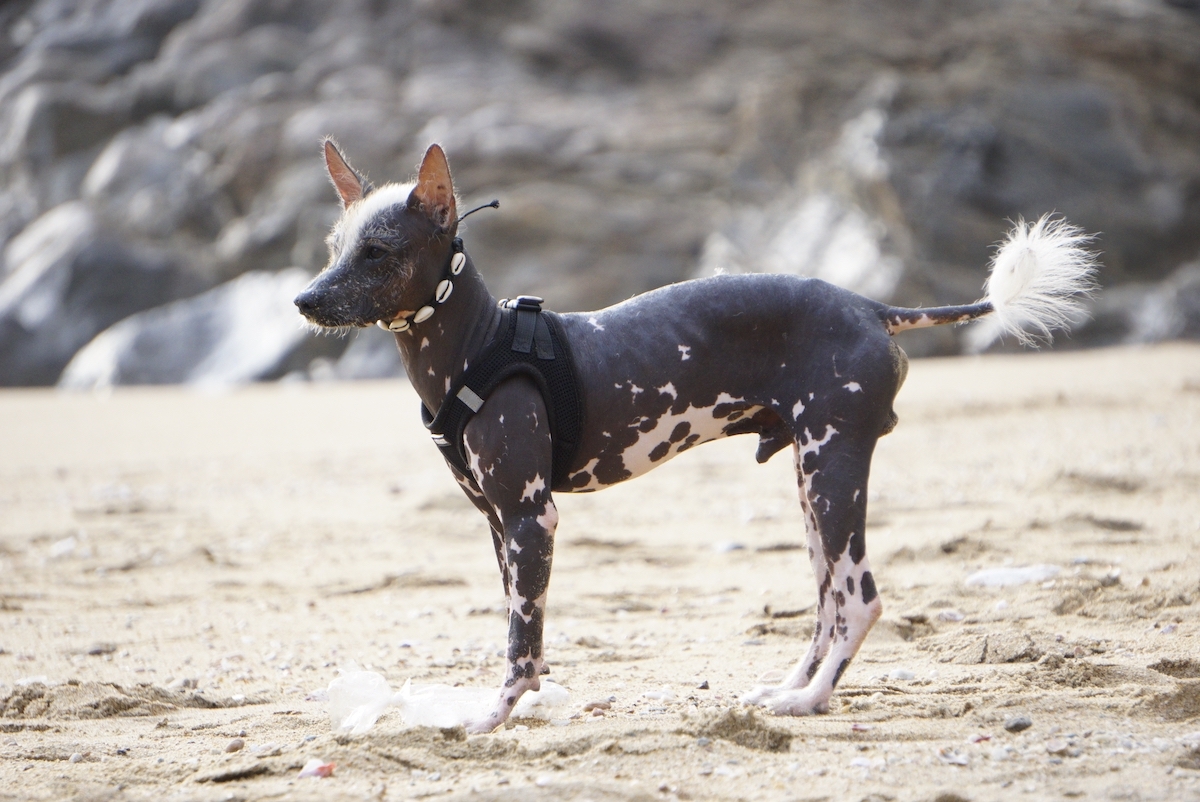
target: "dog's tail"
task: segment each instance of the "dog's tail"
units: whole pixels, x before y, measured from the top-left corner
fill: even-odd
[[[1012,333],[1022,344],[1032,344],[1039,340],[1050,340],[1052,329],[1063,328],[1083,313],[1080,299],[1094,291],[1098,256],[1087,248],[1094,238],[1063,220],[1044,216],[1032,225],[1019,219],[992,259],[989,277],[985,285],[986,298],[973,304],[923,309],[888,307],[883,312],[885,325],[891,334],[910,329],[965,322],[983,317],[988,318],[968,336],[970,350],[980,351],[999,336]]]

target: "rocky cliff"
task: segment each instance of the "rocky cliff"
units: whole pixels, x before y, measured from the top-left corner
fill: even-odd
[[[216,289],[244,274],[322,267],[325,232],[338,211],[317,152],[322,135],[335,135],[358,166],[377,179],[404,179],[431,140],[445,145],[465,204],[501,197],[502,209],[473,217],[464,237],[498,296],[534,291],[559,310],[586,308],[715,269],[788,271],[824,277],[879,298],[912,305],[960,302],[978,297],[990,249],[1010,219],[1056,211],[1100,236],[1106,291],[1069,343],[1086,345],[1197,335],[1200,325],[1200,226],[1200,10],[1189,0],[850,2],[803,0],[420,0],[411,3],[357,0],[10,0],[0,10],[0,384],[54,384],[75,355],[71,383],[229,379],[379,374],[395,369],[381,331],[347,339],[269,336],[277,351],[204,373],[214,355],[238,350],[204,321],[227,320],[229,330],[257,332],[265,320],[292,322],[279,312],[292,278],[267,276]],[[905,348],[916,355],[958,351],[958,332],[945,329],[906,336]],[[118,322],[90,353],[79,351]]]

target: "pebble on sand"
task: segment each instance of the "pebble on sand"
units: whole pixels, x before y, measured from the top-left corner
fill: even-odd
[[[245,747],[245,741],[241,738],[235,738],[228,743],[224,751],[227,753],[231,753],[239,751]]]
[[[1004,724],[1004,729],[1009,732],[1016,733],[1023,731],[1031,727],[1033,722],[1029,716],[1024,715],[1020,715],[1007,719]]]

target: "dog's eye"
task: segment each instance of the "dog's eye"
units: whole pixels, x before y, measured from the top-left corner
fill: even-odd
[[[375,245],[371,245],[364,248],[363,255],[366,260],[374,261],[382,258],[386,253],[384,249]]]

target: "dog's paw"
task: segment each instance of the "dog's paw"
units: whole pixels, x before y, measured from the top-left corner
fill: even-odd
[[[765,706],[772,696],[783,690],[782,688],[769,686],[759,686],[743,694],[740,698],[740,702],[745,705],[760,705]]]
[[[829,698],[820,696],[807,689],[799,690],[782,687],[760,686],[742,695],[741,700],[743,704],[761,706],[775,715],[785,716],[801,716],[827,713],[829,709]]]
[[[504,723],[504,720],[494,713],[484,718],[473,721],[464,722],[464,728],[468,734],[487,734],[493,732]]]

